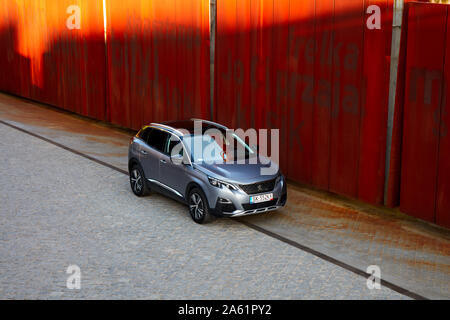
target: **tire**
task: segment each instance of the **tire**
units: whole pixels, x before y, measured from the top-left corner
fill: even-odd
[[[214,218],[210,212],[209,208],[208,203],[204,194],[201,189],[197,188],[193,188],[190,192],[188,198],[189,212],[192,218],[196,223],[200,224],[204,224],[210,222],[214,220]]]
[[[150,192],[150,190],[147,184],[144,173],[141,166],[137,164],[133,165],[130,171],[130,186],[133,192],[136,196],[141,197],[147,196]]]

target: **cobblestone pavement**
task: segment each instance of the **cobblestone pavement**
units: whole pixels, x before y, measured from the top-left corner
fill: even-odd
[[[370,265],[378,265],[382,272],[382,278],[423,296],[433,299],[450,299],[450,243],[447,231],[391,211],[358,204],[357,206],[347,201],[339,201],[303,188],[291,186],[289,194],[295,193],[294,197],[290,196],[287,206],[276,214],[247,217],[243,219],[248,222],[317,250],[331,257],[363,270]]]
[[[383,286],[380,290],[368,290],[365,278],[230,219],[221,219],[204,226],[193,223],[187,213],[186,207],[171,200],[155,194],[145,198],[137,198],[129,190],[128,176],[2,124],[0,124],[0,258],[0,299],[71,299],[75,298],[98,299],[108,298],[193,299],[207,298],[232,299],[404,299],[408,298]],[[81,290],[66,289],[67,267],[74,264],[82,268]]]
[[[254,229],[260,228],[318,252],[362,271],[369,265],[374,264],[379,265],[382,271],[382,278],[403,288],[429,298],[450,299],[450,231],[404,215],[395,210],[372,206],[326,193],[296,186],[288,185],[289,200],[286,208],[269,214],[246,217],[238,220],[247,224]],[[0,120],[53,141],[120,169],[126,171],[128,141],[133,132],[115,129],[109,126],[21,99],[0,93]],[[215,223],[228,225],[229,222],[220,220]],[[24,135],[25,139],[30,136]]]

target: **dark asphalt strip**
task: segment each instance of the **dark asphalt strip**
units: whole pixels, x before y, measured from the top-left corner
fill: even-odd
[[[306,246],[263,228],[248,222],[241,219],[232,219],[254,230],[264,234],[313,255],[328,262],[343,268],[367,279],[371,274],[324,254]],[[90,156],[54,141],[34,133],[1,120],[0,121],[2,124],[39,139],[90,160],[128,176],[128,172],[105,162]],[[425,297],[394,284],[385,280],[381,279],[380,280],[381,285],[408,297],[418,300],[429,300]]]
[[[247,226],[252,229],[265,234],[271,237],[279,240],[283,242],[320,258],[326,261],[350,271],[367,279],[371,276],[371,274],[329,256],[306,246],[263,228],[245,221],[238,219],[239,222]],[[416,300],[429,300],[425,297],[401,287],[383,279],[379,279],[381,285],[399,293],[409,297]]]

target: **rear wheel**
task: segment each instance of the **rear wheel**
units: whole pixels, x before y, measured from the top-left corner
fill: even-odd
[[[209,211],[209,207],[205,197],[202,191],[198,188],[195,188],[190,191],[189,196],[188,205],[189,203],[189,211],[193,220],[197,223],[202,224],[212,221],[214,218]]]
[[[145,177],[142,169],[140,165],[135,165],[131,168],[130,175],[130,185],[133,192],[136,196],[141,197],[148,195],[150,190],[149,189],[145,180]]]

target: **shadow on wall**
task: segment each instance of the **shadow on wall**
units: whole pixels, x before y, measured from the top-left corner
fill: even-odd
[[[17,29],[13,24],[0,30],[0,41],[2,48],[0,55],[1,67],[4,70],[0,84],[1,90],[49,104],[96,119],[105,120],[105,61],[104,40],[102,35],[94,36],[81,41],[70,39],[61,39],[57,41],[53,41],[37,60],[34,56],[26,57],[12,49],[18,47],[15,41],[18,37]]]

